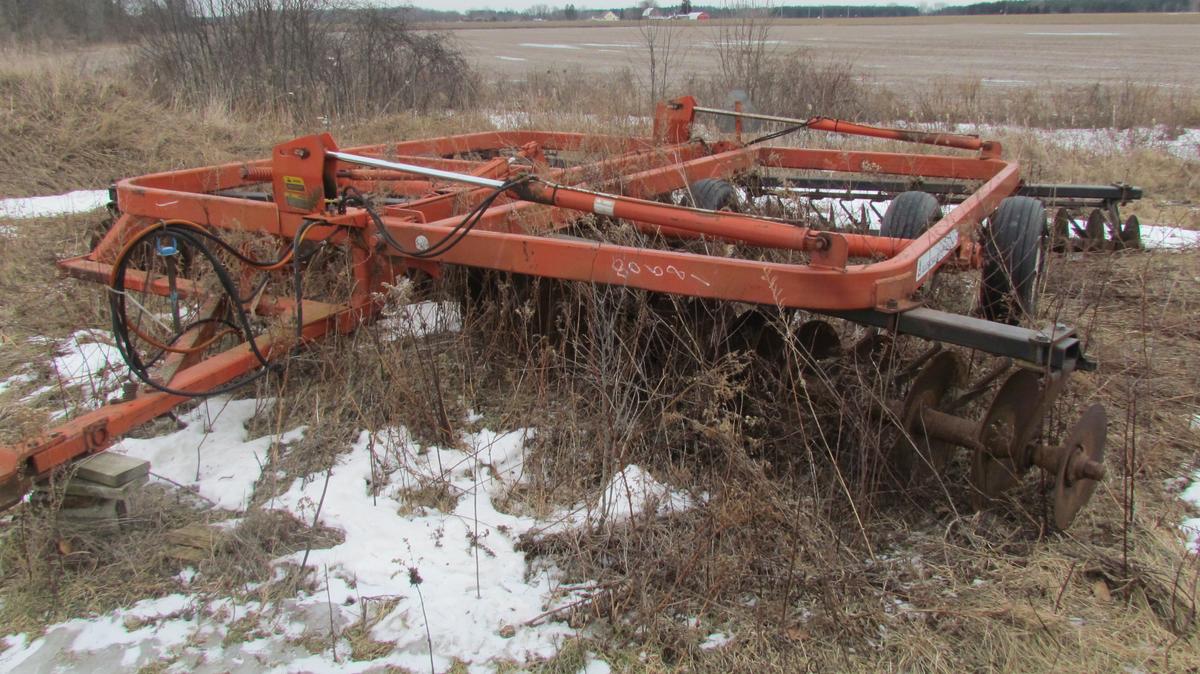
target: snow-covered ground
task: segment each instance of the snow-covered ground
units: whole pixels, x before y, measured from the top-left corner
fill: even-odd
[[[119,351],[112,343],[109,334],[103,331],[89,329],[78,331],[58,342],[44,338],[31,338],[30,342],[47,346],[51,354],[50,360],[40,369],[28,363],[19,371],[0,382],[0,394],[11,389],[43,381],[42,385],[22,395],[22,402],[30,403],[47,394],[66,393],[65,401],[67,405],[51,414],[52,419],[60,419],[76,411],[94,409],[101,405],[119,390],[125,378],[126,368]]]
[[[1200,231],[1167,226],[1141,225],[1140,229],[1143,247],[1150,249],[1183,249],[1200,247]]]
[[[1188,549],[1200,556],[1200,517],[1190,517],[1185,519],[1181,527],[1188,542]],[[1190,482],[1181,494],[1181,498],[1192,506],[1194,510],[1200,511],[1200,469],[1191,473]],[[1200,436],[1200,414],[1194,414],[1190,421],[1189,428],[1195,435]],[[1189,478],[1182,479],[1185,483]]]
[[[0,658],[0,671],[130,671],[156,663],[170,663],[165,671],[378,671],[389,665],[422,672],[431,666],[441,673],[461,660],[472,671],[490,671],[502,663],[552,657],[574,630],[546,612],[576,600],[589,589],[588,584],[565,586],[555,567],[529,563],[514,544],[522,533],[570,518],[568,512],[544,521],[503,511],[497,504],[523,479],[526,429],[498,433],[486,429],[463,434],[457,448],[421,447],[403,427],[362,433],[331,470],[295,480],[264,507],[285,511],[308,523],[318,522],[343,534],[342,543],[308,552],[306,562],[316,586],[269,608],[251,600],[211,599],[188,592],[199,573],[191,568],[180,574],[177,594],[144,600],[127,609],[53,625],[42,636],[9,635]],[[305,434],[302,426],[276,436],[248,437],[247,422],[270,402],[217,398],[182,415],[183,429],[157,438],[123,441],[110,451],[152,460],[152,472],[172,488],[190,489],[215,506],[242,511],[256,483],[279,477],[263,471],[273,445],[282,455]],[[614,520],[686,507],[691,502],[634,465],[619,472],[591,508]],[[369,661],[351,661],[346,630],[361,621],[365,610],[372,621],[371,638],[394,645],[387,654]],[[306,560],[300,552],[273,561],[279,579]],[[254,623],[253,638],[230,638],[230,623],[240,619]],[[432,489],[442,494],[435,504],[420,496]],[[299,642],[323,645],[319,653],[300,647]]]
[[[109,194],[106,190],[83,190],[57,195],[22,198],[0,199],[0,220],[53,216],[65,214],[86,212],[104,207],[109,202]]]
[[[271,562],[277,580],[303,565],[316,585],[268,607],[248,598],[202,596],[189,589],[204,569],[187,568],[178,577],[178,592],[101,615],[74,619],[49,627],[42,635],[1,635],[0,671],[131,671],[162,662],[173,672],[280,671],[380,671],[387,667],[445,672],[462,662],[475,672],[552,657],[576,631],[556,618],[555,608],[582,599],[592,584],[566,585],[554,566],[529,562],[515,545],[522,533],[617,524],[639,515],[660,516],[691,507],[696,501],[660,482],[639,466],[624,467],[592,500],[541,520],[504,511],[498,504],[524,479],[525,442],[533,430],[464,432],[455,447],[423,447],[402,427],[362,432],[330,470],[282,484],[282,475],[269,468],[272,456],[286,456],[307,431],[303,425],[275,435],[249,436],[250,420],[270,411],[272,400],[216,398],[204,401],[180,416],[180,429],[149,439],[126,438],[109,451],[151,461],[152,478],[165,488],[187,490],[205,507],[232,511],[228,529],[237,528],[257,489],[277,495],[262,506],[339,532],[343,540],[332,547],[284,556]],[[85,408],[101,403],[124,378],[119,355],[102,334],[82,330],[59,342],[46,341],[50,361],[4,379],[0,387],[31,385],[45,369],[56,380],[25,397],[65,390]],[[392,308],[396,334],[422,335],[459,327],[457,315],[432,302]],[[374,660],[352,661],[349,631],[367,615],[372,639],[392,646]],[[234,621],[252,625],[250,638],[231,632]],[[607,671],[607,663],[593,658],[587,671]]]
[[[0,237],[13,235],[14,229],[8,222],[19,219],[60,215],[86,212],[104,207],[109,202],[109,194],[107,190],[82,190],[56,195],[22,198],[0,199]]]
[[[378,323],[384,338],[390,342],[406,337],[420,337],[441,332],[459,332],[462,327],[461,305],[453,302],[423,301],[385,307],[382,317]]]

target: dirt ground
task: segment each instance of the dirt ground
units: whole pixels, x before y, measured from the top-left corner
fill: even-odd
[[[1200,90],[1200,14],[1162,15],[1107,15],[1024,17],[943,17],[879,20],[821,20],[780,22],[771,28],[770,39],[781,52],[807,48],[853,62],[863,73],[887,84],[908,83],[915,87],[934,79],[979,78],[985,86],[1006,87],[1045,83],[1084,84],[1150,80],[1163,86]],[[496,29],[447,26],[480,66],[518,77],[535,67],[563,69],[608,70],[640,66],[646,55],[645,42],[635,22],[609,26],[575,24]],[[688,72],[706,72],[716,68],[718,24],[677,24],[685,54],[680,62]]]

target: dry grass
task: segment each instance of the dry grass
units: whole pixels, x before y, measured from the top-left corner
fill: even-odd
[[[66,189],[99,186],[128,175],[195,165],[196,161],[219,163],[262,152],[287,135],[288,129],[270,120],[235,120],[223,106],[215,105],[200,109],[174,109],[153,100],[116,65],[96,70],[88,56],[56,60],[11,49],[4,51],[0,73],[0,140],[7,148],[10,159],[0,171],[0,195],[21,196],[52,193]]]
[[[266,428],[289,427],[320,410],[322,423],[269,466],[255,496],[259,505],[295,477],[326,470],[357,432],[402,425],[433,441],[469,427],[465,410],[479,410],[490,428],[533,426],[543,429],[529,459],[531,482],[510,495],[507,508],[536,513],[594,499],[611,474],[632,462],[707,500],[690,513],[528,540],[528,553],[550,555],[572,578],[596,580],[605,591],[570,618],[596,627],[593,638],[571,642],[544,671],[575,671],[590,650],[629,671],[794,671],[802,667],[838,671],[1189,671],[1200,666],[1195,640],[1197,557],[1184,554],[1175,528],[1185,512],[1175,490],[1162,485],[1197,463],[1196,398],[1200,334],[1195,329],[1197,253],[1131,254],[1053,260],[1043,312],[1080,325],[1101,368],[1078,377],[1048,426],[1056,437],[1088,401],[1101,400],[1109,407],[1109,479],[1068,534],[1051,533],[1044,527],[1045,499],[1034,479],[1015,492],[1011,507],[976,515],[966,503],[964,464],[957,462],[938,488],[894,494],[881,478],[889,425],[858,413],[867,398],[890,394],[870,368],[833,374],[845,401],[832,407],[808,394],[809,381],[789,376],[806,365],[801,352],[786,350],[784,368],[720,348],[718,337],[739,308],[681,302],[630,291],[493,278],[495,290],[473,307],[460,335],[389,341],[378,327],[325,342],[290,362],[286,378],[271,380],[256,392],[285,399],[282,415],[256,421]],[[26,65],[0,76],[6,102],[2,141],[27,154],[28,167],[0,169],[0,190],[26,195],[95,183],[109,177],[262,154],[271,141],[296,131],[289,121],[243,122],[226,110],[179,110],[73,66]],[[26,630],[178,590],[177,568],[161,555],[161,533],[182,524],[225,517],[199,508],[178,493],[150,489],[135,507],[132,525],[113,537],[81,536],[64,555],[54,513],[22,508],[0,535],[0,622],[8,631]],[[52,259],[83,250],[90,216],[23,222],[0,254],[1,376],[47,357],[25,341],[32,335],[65,336],[78,327],[104,325],[95,288],[55,278]],[[1038,139],[1017,135],[1001,138],[1037,181],[1139,182],[1165,201],[1197,199],[1196,167],[1148,149],[1125,156],[1100,156],[1083,149],[1052,154]],[[199,592],[231,594],[264,577],[270,559],[329,538],[254,507],[239,533],[238,555],[208,563]],[[485,127],[484,117],[421,118],[399,115],[336,127],[343,144]],[[561,113],[559,82],[529,83],[536,124],[573,126]],[[1137,206],[1165,224],[1196,224],[1189,207],[1160,202]],[[0,397],[0,418],[15,434],[45,423],[44,415],[19,422],[19,399]],[[462,297],[465,273],[395,299]],[[718,629],[737,636],[731,645],[711,652],[697,648],[704,635]],[[565,299],[559,314],[540,313],[535,298],[551,290]],[[388,647],[368,639],[365,618],[354,648],[363,658]],[[1123,479],[1135,484],[1136,518],[1125,522]],[[445,496],[433,485],[412,495],[414,504],[434,504]],[[266,584],[263,603],[288,595],[291,586]]]
[[[0,623],[7,633],[38,632],[43,626],[76,617],[102,614],[143,600],[186,590],[201,597],[233,597],[269,603],[293,596],[297,589],[296,578],[274,579],[270,561],[308,547],[325,547],[338,543],[338,533],[309,527],[286,514],[264,510],[251,510],[236,528],[230,527],[221,548],[198,562],[183,562],[173,558],[165,534],[186,525],[214,524],[229,518],[230,512],[209,509],[190,493],[155,485],[144,488],[130,502],[130,515],[122,520],[120,531],[84,529],[58,517],[60,501],[55,500],[43,508],[18,507],[14,519],[6,524],[0,549],[0,576],[4,581],[4,600],[0,610]],[[183,585],[179,573],[190,566],[196,573],[192,582]]]
[[[0,378],[21,374],[35,377],[24,384],[10,386],[0,393],[0,442],[14,442],[50,426],[50,412],[79,402],[80,394],[63,386],[48,364],[56,355],[54,342],[85,328],[104,328],[105,320],[100,310],[102,298],[81,289],[78,283],[61,278],[56,272],[55,259],[86,252],[91,229],[102,215],[86,214],[66,217],[26,220],[13,223],[14,234],[3,238],[3,250],[0,254],[0,292],[5,298],[0,307]],[[31,403],[21,397],[48,386],[50,391]],[[53,339],[42,340],[43,335]]]

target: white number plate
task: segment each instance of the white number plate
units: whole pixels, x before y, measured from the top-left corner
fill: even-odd
[[[958,229],[953,229],[950,233],[935,243],[931,248],[921,255],[917,262],[916,277],[919,282],[958,247],[959,239]]]

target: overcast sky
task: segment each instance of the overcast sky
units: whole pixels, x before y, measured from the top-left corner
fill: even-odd
[[[398,6],[406,4],[432,9],[451,10],[490,9],[505,9],[524,10],[533,5],[564,6],[569,2],[580,9],[612,8],[617,7],[633,7],[640,3],[636,0],[624,2],[609,0],[565,0],[557,1],[535,0],[417,0],[407,3],[384,0],[375,0],[375,4],[383,6]],[[813,0],[770,1],[772,6],[787,5],[877,5],[896,4],[913,6],[943,4],[947,5],[967,4],[981,0],[951,0],[947,2],[889,2],[885,0],[829,0],[829,2]],[[721,0],[693,0],[694,5],[718,6],[722,4]],[[679,3],[659,0],[658,4],[662,7],[677,7]]]

